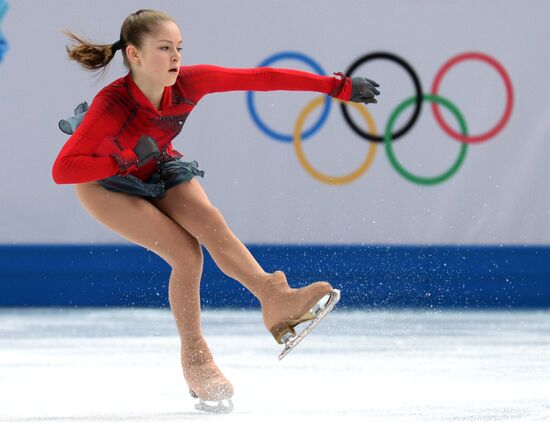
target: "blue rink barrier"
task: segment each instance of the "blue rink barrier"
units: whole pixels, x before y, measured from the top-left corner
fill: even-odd
[[[316,280],[327,280],[342,291],[341,308],[462,308],[466,309],[489,308],[550,308],[550,247],[519,246],[327,246],[251,245],[250,250],[267,271],[284,270],[292,285],[297,287]],[[107,306],[168,307],[167,289],[170,267],[152,252],[135,246],[123,245],[0,245],[0,306],[37,306],[102,307]],[[251,308],[260,306],[258,301],[238,283],[222,274],[205,251],[204,270],[201,292],[202,305],[207,308]]]

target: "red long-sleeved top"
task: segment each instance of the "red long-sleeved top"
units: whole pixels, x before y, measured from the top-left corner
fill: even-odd
[[[102,179],[117,175],[131,174],[145,181],[154,171],[157,164],[155,159],[138,168],[136,155],[133,149],[142,135],[148,135],[156,141],[166,160],[183,156],[172,148],[171,142],[179,134],[188,115],[203,96],[210,93],[240,90],[265,91],[276,90],[314,91],[332,95],[337,98],[348,100],[351,94],[351,79],[332,76],[323,76],[296,70],[268,68],[236,69],[205,65],[181,66],[175,85],[164,88],[160,111],[156,109],[140,90],[133,80],[130,73],[116,80],[104,88],[97,94],[79,127],[64,145],[54,163],[52,170],[53,179],[57,184],[80,183]]]

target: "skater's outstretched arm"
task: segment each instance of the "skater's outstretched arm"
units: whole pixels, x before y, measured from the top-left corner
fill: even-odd
[[[379,94],[377,83],[369,79],[361,77],[350,78],[340,73],[336,73],[332,76],[324,76],[298,70],[266,67],[252,68],[228,68],[210,65],[198,65],[194,66],[181,66],[180,71],[180,80],[184,83],[186,91],[192,94],[196,101],[209,93],[241,90],[260,91],[284,90],[291,91],[309,91],[318,92],[330,95],[341,100],[368,103],[376,103],[375,96]]]

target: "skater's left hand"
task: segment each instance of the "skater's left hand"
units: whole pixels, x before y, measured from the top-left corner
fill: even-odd
[[[375,88],[379,87],[379,84],[372,80],[364,77],[352,77],[352,91],[350,101],[355,102],[361,102],[366,104],[371,103],[377,103],[375,96],[381,93]]]

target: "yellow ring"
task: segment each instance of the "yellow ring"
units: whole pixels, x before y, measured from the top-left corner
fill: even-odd
[[[293,137],[294,148],[299,162],[312,177],[323,183],[334,185],[340,185],[350,183],[359,178],[362,174],[366,172],[371,165],[374,159],[377,145],[375,143],[371,143],[365,160],[358,169],[348,174],[341,176],[331,176],[323,173],[314,168],[309,162],[306,157],[302,147],[302,143],[301,132],[307,117],[315,108],[320,106],[325,101],[325,97],[321,96],[310,102],[299,115],[294,128]],[[356,103],[347,103],[358,110],[364,118],[370,133],[377,133],[376,125],[371,115],[366,108]]]

